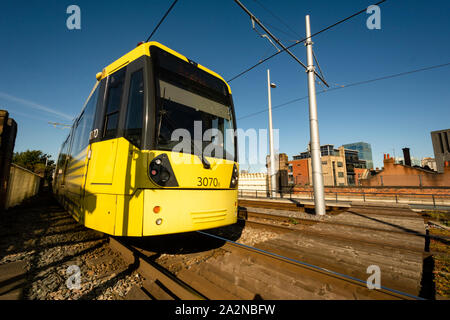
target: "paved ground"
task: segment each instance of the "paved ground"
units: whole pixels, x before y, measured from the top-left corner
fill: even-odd
[[[59,206],[49,193],[44,193],[0,215],[0,299],[49,299],[53,300],[72,299],[122,299],[129,291],[133,285],[141,282],[140,276],[115,253],[109,248],[106,237],[102,234],[86,228],[80,225]],[[80,280],[78,288],[77,273]]]

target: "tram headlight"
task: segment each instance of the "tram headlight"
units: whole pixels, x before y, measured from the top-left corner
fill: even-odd
[[[160,174],[160,178],[162,182],[167,182],[170,178],[170,173],[166,171],[162,171]]]
[[[238,176],[239,176],[236,164],[234,164],[233,168],[232,175],[230,183],[230,188],[236,188],[238,184]]]
[[[149,166],[149,176],[152,181],[158,185],[163,186],[167,186],[174,187],[178,186],[178,184],[174,174],[167,155],[165,154],[160,154],[152,160]]]

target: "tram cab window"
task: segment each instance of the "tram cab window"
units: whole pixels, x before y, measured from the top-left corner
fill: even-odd
[[[129,96],[128,97],[128,102],[125,128],[124,137],[139,148],[141,145],[142,126],[143,118],[144,89],[143,70],[138,70],[131,75]]]
[[[202,130],[200,137],[201,141],[190,140],[192,145],[184,147],[179,151],[202,155],[236,161],[236,140],[234,136],[235,125],[234,125],[232,101],[226,86],[225,82],[199,68],[193,63],[182,60],[152,45],[150,49],[154,64],[156,85],[156,123],[155,128],[156,146],[158,150],[172,150],[180,145],[180,139],[173,133],[178,129],[184,129],[196,140],[196,126]]]
[[[107,139],[116,137],[121,103],[122,98],[126,67],[109,76],[108,87],[106,113],[105,119],[104,132],[103,137]]]

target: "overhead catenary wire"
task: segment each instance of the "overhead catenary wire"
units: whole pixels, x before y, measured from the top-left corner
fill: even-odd
[[[366,84],[374,82],[393,78],[430,70],[450,66],[450,62],[447,63],[436,65],[426,67],[409,71],[388,75],[372,79],[365,80],[344,85],[338,85],[334,87],[322,90],[316,93],[319,94],[355,86]],[[276,106],[272,106],[272,110],[280,108],[298,101],[305,100],[309,97],[305,96],[303,97],[297,98],[286,102]],[[255,116],[259,114],[267,112],[267,108],[259,111],[245,115],[236,120],[240,120]]]
[[[286,27],[288,28],[292,35],[293,35],[296,37],[302,37],[296,32],[298,31],[293,30],[283,19],[278,16],[271,10],[264,6],[263,4],[256,0],[252,0],[256,3],[261,7],[268,12],[276,19],[280,22]],[[278,31],[283,32],[287,34],[287,33],[281,30]]]
[[[261,60],[257,63],[251,67],[241,72],[235,76],[226,81],[230,82],[240,77],[246,73],[252,70],[256,67],[272,58],[281,53],[286,51],[300,43],[304,42],[309,38],[305,38],[302,40],[300,40],[293,44],[273,54],[272,55]],[[343,19],[339,20],[339,21],[324,28],[317,32],[312,34],[310,38],[312,38],[344,22],[349,20],[358,15],[366,11],[367,7]],[[378,5],[386,1],[387,0],[383,0],[378,2],[374,5]]]
[[[146,42],[148,42],[154,34],[165,19],[172,9],[177,2],[179,0],[174,0],[174,2],[172,4],[161,19],[150,35],[147,39]]]
[[[275,30],[276,30],[281,33],[282,33],[286,36],[290,37],[291,39],[286,39],[288,38],[283,39],[283,40],[291,42],[297,42],[300,37],[293,37],[296,39],[292,39],[293,38],[292,35],[291,35],[278,27],[270,23],[269,23],[265,20],[260,19],[261,22]]]
[[[283,48],[283,50],[282,51],[278,51],[278,53],[285,51],[295,60],[306,70],[308,70],[307,66],[302,62],[290,51],[288,47],[284,46],[279,39],[272,34],[261,22],[258,18],[254,15],[238,0],[234,0],[237,5],[255,22],[259,25],[270,38],[274,40],[277,44]],[[315,71],[313,71],[316,76],[327,86],[328,86],[327,82]]]

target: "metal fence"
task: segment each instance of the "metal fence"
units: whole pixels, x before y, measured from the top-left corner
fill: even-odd
[[[450,177],[439,174],[428,173],[419,175],[387,175],[382,173],[363,179],[359,173],[353,176],[348,175],[336,176],[324,175],[323,179],[325,187],[344,186],[383,186],[388,187],[392,186],[399,187],[423,187],[450,186]],[[310,186],[309,178],[304,176],[292,176],[290,182],[296,185]]]
[[[441,206],[450,206],[450,194],[407,193],[383,192],[364,192],[343,191],[339,192],[325,192],[325,200],[337,202],[342,201],[353,202],[376,203],[411,204],[428,205],[434,208]],[[246,189],[239,189],[239,197],[254,198],[279,199],[314,200],[314,194],[313,190],[294,190],[294,188],[287,188],[282,192],[276,191],[273,196],[269,190],[266,191]]]

